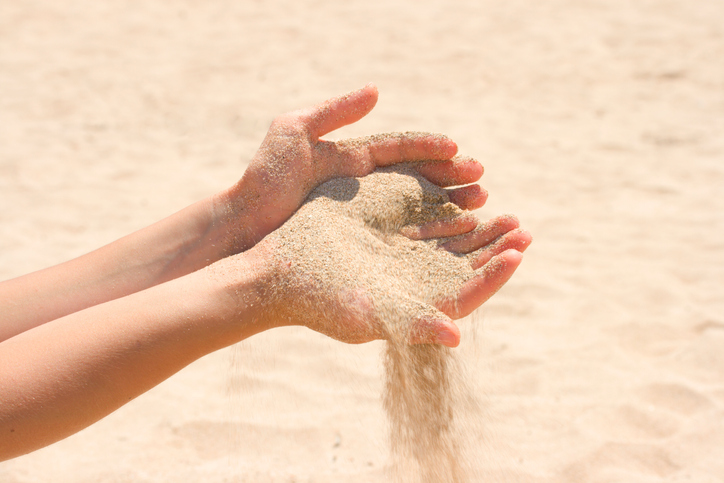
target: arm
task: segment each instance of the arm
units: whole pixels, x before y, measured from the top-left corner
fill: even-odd
[[[420,166],[420,173],[441,186],[474,183],[482,174],[482,166],[472,159],[452,158],[457,150],[455,143],[443,136],[420,133],[388,134],[337,143],[321,140],[321,136],[364,117],[375,105],[378,94],[375,86],[369,85],[362,89],[310,108],[282,115],[275,119],[262,145],[241,180],[232,187],[193,205],[151,226],[74,260],[0,284],[0,341],[4,340],[65,315],[137,292],[195,271],[228,256],[245,251],[281,225],[294,213],[314,187],[334,177],[367,175],[377,167],[405,161],[430,160],[435,162]],[[451,197],[472,208],[484,201],[485,193],[476,185],[451,192]]]
[[[11,280],[0,283],[0,342],[50,321],[92,306],[128,295],[195,271],[223,257],[221,238],[216,221],[221,204],[213,198],[207,198],[157,223],[74,260]]]
[[[95,422],[156,385],[198,358],[268,328],[267,322],[258,311],[259,303],[252,305],[265,281],[268,265],[258,258],[258,249],[238,256],[235,260],[234,279],[219,276],[212,270],[202,270],[140,292],[83,310],[50,322],[0,343],[0,461],[32,451],[68,436]]]
[[[340,272],[351,269],[350,250],[367,250],[367,245],[354,246],[344,244],[330,253],[323,243],[311,239],[295,253],[280,252],[280,240],[294,236],[294,230],[285,225],[251,249],[203,269],[148,289],[70,314],[0,342],[0,461],[41,448],[91,425],[204,355],[268,329],[284,325],[303,325],[346,342],[363,342],[385,336],[379,329],[380,318],[366,294],[379,294],[386,287],[377,285],[377,276],[360,282],[359,291],[345,292],[342,285],[331,285],[329,290],[308,290],[309,281],[324,278],[310,272],[304,261],[325,258]],[[409,321],[416,326],[414,342],[437,342],[456,347],[460,335],[451,319],[462,317],[488,299],[511,275],[521,261],[521,253],[531,241],[528,234],[517,230],[517,222],[482,224],[473,230],[463,215],[450,222],[423,225],[410,242],[423,247],[422,239],[448,237],[459,246],[448,249],[465,255],[474,268],[482,265],[477,275],[462,286],[458,294],[439,306],[434,320]],[[424,306],[411,289],[411,294],[393,294],[390,307]],[[321,228],[337,215],[343,224],[349,215],[331,212],[323,216],[302,216],[301,221]],[[373,251],[356,260],[373,261],[384,269],[388,258]],[[426,266],[406,274],[409,279],[421,279],[430,267]]]

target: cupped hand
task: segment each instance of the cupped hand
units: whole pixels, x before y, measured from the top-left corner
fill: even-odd
[[[467,315],[489,298],[511,277],[531,239],[513,216],[503,216],[482,224],[450,200],[450,193],[422,177],[414,164],[378,170],[366,177],[333,179],[314,190],[304,205],[283,225],[257,246],[273,256],[276,274],[267,294],[267,313],[275,321],[270,325],[304,325],[341,341],[357,343],[378,339],[394,339],[417,343],[440,343],[453,347],[459,343],[460,333],[453,320]]]
[[[228,252],[235,253],[248,249],[285,222],[300,206],[315,187],[333,178],[365,176],[378,167],[387,166],[405,161],[418,161],[415,170],[438,186],[457,186],[477,182],[483,171],[481,164],[470,158],[456,157],[457,145],[447,137],[436,134],[413,132],[381,134],[357,139],[334,142],[320,139],[326,134],[359,120],[372,110],[378,99],[378,89],[372,83],[359,90],[327,101],[319,105],[281,115],[274,120],[262,144],[240,181],[221,196],[229,232]],[[464,209],[473,209],[483,205],[487,195],[477,184],[451,190],[449,194],[452,200]]]

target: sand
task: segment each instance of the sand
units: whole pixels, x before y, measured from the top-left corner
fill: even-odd
[[[425,319],[445,317],[436,310],[447,300],[454,300],[464,283],[477,276],[471,265],[476,253],[458,254],[444,250],[442,246],[456,237],[416,240],[402,236],[406,229],[434,221],[462,218],[466,213],[450,202],[445,190],[432,184],[416,172],[412,163],[380,169],[366,177],[334,179],[323,184],[312,192],[303,206],[264,242],[271,245],[279,266],[289,266],[298,279],[283,275],[266,295],[272,304],[287,306],[277,318],[300,323],[344,342],[359,343],[381,338],[387,340],[384,361],[385,381],[383,401],[389,424],[393,476],[395,481],[411,483],[463,483],[469,481],[467,454],[460,449],[465,446],[461,436],[468,414],[457,410],[462,396],[470,399],[448,348],[432,344],[410,345],[412,339]]]
[[[476,481],[547,482],[719,482],[724,480],[724,299],[721,295],[724,276],[724,64],[724,7],[720,1],[648,0],[632,3],[590,0],[415,2],[408,1],[184,2],[51,1],[0,2],[0,278],[8,278],[72,258],[149,224],[238,180],[276,115],[376,82],[382,95],[369,117],[329,137],[339,139],[390,131],[435,131],[445,133],[486,166],[483,186],[491,193],[481,218],[514,212],[536,238],[514,278],[475,315],[461,322],[463,341],[455,351],[462,376],[480,401],[474,443]],[[384,406],[383,342],[351,347],[299,327],[271,331],[203,359],[87,430],[41,451],[0,464],[1,482],[357,482],[390,481],[391,463]]]

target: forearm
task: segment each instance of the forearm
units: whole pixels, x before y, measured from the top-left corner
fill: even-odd
[[[135,294],[93,307],[50,322],[0,343],[0,460],[26,453],[64,438],[97,421],[204,355],[234,343],[267,328],[259,313],[258,292],[264,272],[253,253],[242,255],[237,265],[240,281],[232,286],[209,270],[203,270]]]
[[[0,341],[52,320],[86,308],[137,292],[195,271],[228,255],[229,245],[223,222],[226,216],[224,204],[216,197],[201,201],[157,223],[125,237],[86,255],[53,267],[0,283]]]

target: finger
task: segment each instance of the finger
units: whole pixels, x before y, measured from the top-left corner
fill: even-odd
[[[466,234],[455,237],[443,244],[441,247],[454,253],[470,253],[490,243],[506,233],[519,227],[519,223],[516,217],[512,215],[503,215],[480,225],[474,230]]]
[[[520,229],[516,229],[505,234],[492,243],[469,255],[471,259],[471,265],[474,270],[483,266],[495,256],[507,250],[512,249],[523,253],[532,242],[532,236],[527,231]]]
[[[440,313],[434,316],[428,316],[418,319],[414,324],[410,332],[409,343],[414,345],[421,344],[441,344],[451,348],[459,346],[460,340],[460,330],[450,318]]]
[[[371,83],[363,88],[341,96],[330,99],[316,106],[303,111],[301,115],[307,118],[310,134],[316,139],[330,132],[360,120],[372,110],[377,102],[379,93],[376,86]]]
[[[422,225],[412,226],[414,225],[404,227],[400,230],[400,234],[412,240],[423,240],[435,238],[446,238],[470,232],[478,226],[479,222],[476,216],[470,214],[466,214],[452,219],[435,220]]]
[[[394,133],[379,134],[362,138],[342,141],[336,143],[341,152],[352,158],[347,162],[358,163],[362,160],[367,161],[374,166],[386,166],[402,162],[415,161],[443,161],[451,159],[457,151],[457,145],[449,138],[440,134],[414,132]]]
[[[450,317],[456,319],[467,316],[491,297],[508,281],[522,261],[522,253],[515,250],[508,250],[492,258],[492,259],[481,268],[477,270],[477,275],[465,283],[456,297],[445,300],[438,304],[437,308]]]
[[[488,193],[480,185],[475,184],[454,189],[448,190],[448,196],[451,202],[457,205],[464,210],[473,210],[482,207],[485,203],[488,197]]]
[[[449,161],[437,162],[421,162],[415,167],[419,173],[431,182],[441,187],[464,185],[477,182],[481,177],[484,171],[483,166],[477,161],[470,157],[456,156]]]

